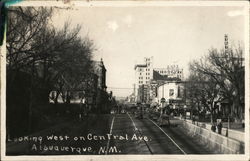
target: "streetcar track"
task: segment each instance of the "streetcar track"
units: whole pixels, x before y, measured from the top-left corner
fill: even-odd
[[[141,137],[142,135],[141,131],[137,128],[134,121],[131,116],[127,113],[127,114],[132,122],[134,126],[136,131],[138,131],[138,132],[140,135]],[[151,154],[153,154],[153,153],[150,147],[146,141],[144,140],[143,140],[145,143],[147,147]]]
[[[173,143],[183,154],[188,154],[181,148],[180,147],[166,132],[153,121],[151,119],[147,118],[147,120],[151,121],[154,125],[160,129],[165,135],[166,136],[170,139]],[[142,136],[142,132],[138,129],[133,119],[130,115],[131,114],[127,113],[128,116],[132,122],[133,126],[134,126],[134,130],[138,132],[140,136]],[[110,129],[109,133],[112,134],[114,125],[115,117],[115,115],[112,119],[111,126],[110,124]],[[148,149],[151,154],[154,154],[149,144],[144,140],[143,140]],[[110,138],[107,143],[106,149],[105,151],[105,155],[109,154],[108,153],[108,151],[110,144]],[[42,151],[41,154],[47,153],[46,152],[46,151]]]
[[[186,155],[187,153],[181,148],[180,147],[167,133],[158,125],[153,121],[151,120],[152,119],[146,118],[150,121],[164,133],[174,144],[182,153]]]
[[[114,116],[111,123],[110,130],[109,134],[112,134],[113,128],[115,117],[116,116]],[[110,141],[110,139],[109,139],[106,147],[105,154],[106,155],[107,155],[109,147]]]
[[[152,119],[146,118],[150,121],[164,133],[166,137],[167,136],[170,140],[171,141],[172,141],[175,146],[184,154],[186,155],[187,153],[173,140],[164,130],[153,121],[151,120]],[[137,129],[140,135],[142,135],[141,131],[136,127],[135,123],[130,115],[127,113],[127,114],[131,120],[135,128],[136,129]],[[148,148],[151,153],[152,154],[153,154],[151,149],[147,142],[145,142]]]
[[[153,140],[151,139],[152,142],[149,143],[152,148],[154,149],[154,147],[156,148],[160,148],[161,152],[158,151],[158,150],[154,153],[161,154],[180,154],[178,153],[179,151],[181,155],[182,153],[172,142],[172,141],[167,138],[168,139],[164,139],[167,137],[161,132],[159,134],[159,129],[153,125],[151,124],[153,123],[146,119],[145,118],[142,122],[142,125],[145,129],[144,133],[154,138]]]

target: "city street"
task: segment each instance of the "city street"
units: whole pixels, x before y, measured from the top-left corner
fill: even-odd
[[[160,127],[153,121],[148,118],[140,119],[136,118],[131,114],[127,113],[125,114],[90,115],[82,120],[76,120],[39,132],[28,137],[22,137],[12,140],[7,143],[7,155],[55,155],[59,154],[68,155],[80,155],[93,154],[97,155],[99,154],[103,155],[108,154],[179,154],[177,155],[186,154],[211,154],[211,152],[201,145],[193,138],[186,135],[182,128],[179,120],[171,120],[171,127]]]
[[[249,51],[246,45],[249,14],[245,12],[250,8],[247,3],[228,5],[208,3],[193,5],[168,4],[160,5],[156,3],[137,3],[97,4],[82,4],[78,3],[68,6],[16,5],[6,7],[3,17],[4,40],[2,44],[6,52],[3,56],[3,94],[2,131],[3,153],[8,161],[13,156],[42,156],[81,155],[101,158],[105,155],[192,155],[235,154],[239,155],[248,154],[249,149],[248,124],[249,105],[246,101],[248,96],[249,74],[247,68],[249,61]],[[3,3],[4,11],[7,4]]]

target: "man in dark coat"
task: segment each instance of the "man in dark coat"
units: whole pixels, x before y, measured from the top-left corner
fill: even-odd
[[[213,121],[211,128],[211,129],[214,133],[216,131],[216,127],[214,122]]]
[[[217,126],[218,132],[218,134],[221,134],[222,127],[222,123],[220,121]]]

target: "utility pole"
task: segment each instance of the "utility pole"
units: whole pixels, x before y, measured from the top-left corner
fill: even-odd
[[[229,35],[225,34],[224,38],[225,52],[227,56],[228,53],[228,36]],[[226,133],[228,137],[228,130],[230,127],[230,115],[228,110],[228,127]]]
[[[163,84],[162,88],[163,86],[162,91],[162,98],[166,98],[164,96],[164,82]],[[162,109],[164,106],[164,102],[162,105]]]

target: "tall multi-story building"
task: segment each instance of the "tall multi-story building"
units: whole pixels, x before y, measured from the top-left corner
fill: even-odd
[[[145,84],[149,84],[150,79],[154,78],[153,77],[153,57],[149,58],[144,58],[144,64],[139,64],[135,65],[135,72],[136,81],[135,83],[137,88],[140,85]]]
[[[179,68],[178,65],[169,65],[165,68],[154,68],[153,65],[153,57],[145,57],[144,59],[144,63],[142,64],[136,64],[135,67],[135,94],[135,100],[137,100],[137,102],[141,102],[148,103],[152,101],[156,96],[157,91],[157,87],[162,81],[177,80],[179,81],[183,79],[183,69]]]
[[[144,58],[144,63],[142,64],[136,64],[134,70],[135,68],[135,100],[138,102],[143,102],[147,101],[147,98],[144,97],[146,94],[148,90],[147,90],[150,83],[150,80],[153,79],[153,57],[148,57],[150,58]],[[143,97],[141,91],[147,91],[143,93]],[[140,95],[140,97],[137,96]]]

